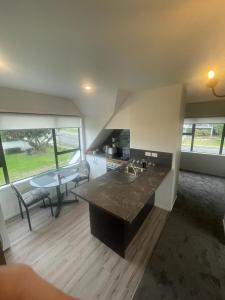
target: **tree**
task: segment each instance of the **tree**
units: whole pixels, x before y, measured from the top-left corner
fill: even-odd
[[[18,141],[18,140],[26,142],[36,151],[46,150],[47,146],[48,146],[51,139],[52,139],[51,130],[49,129],[31,129],[27,130],[17,130],[3,131],[1,135],[3,141]]]
[[[223,127],[225,125],[221,124],[214,124],[213,129],[214,136],[215,135],[220,136],[222,135]]]

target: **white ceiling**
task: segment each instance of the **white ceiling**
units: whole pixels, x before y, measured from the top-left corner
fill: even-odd
[[[208,68],[214,66],[220,70],[225,69],[225,0],[219,0],[121,0],[79,0],[0,0],[0,85],[5,86],[37,91],[73,98],[83,113],[88,114],[97,114],[112,111],[115,103],[118,89],[131,90],[155,87],[199,79],[203,79]],[[200,92],[207,93],[203,80],[202,89],[189,88],[193,99],[198,98]],[[84,82],[88,82],[95,87],[92,93],[87,94],[80,88]]]

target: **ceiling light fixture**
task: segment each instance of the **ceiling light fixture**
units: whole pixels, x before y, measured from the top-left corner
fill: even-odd
[[[0,71],[7,72],[11,71],[11,69],[7,62],[0,58]]]
[[[92,87],[89,85],[87,85],[83,88],[86,88],[84,89],[88,91],[92,90]]]
[[[217,91],[216,93],[215,88],[218,83],[218,80],[219,82],[217,75],[216,77],[216,72],[214,70],[210,70],[208,73],[208,79],[207,86],[212,89],[212,92],[215,97],[219,97],[220,98],[225,97],[225,95],[223,95],[217,94]]]
[[[87,83],[86,83],[82,85],[83,90],[87,92],[91,92],[93,90],[93,86],[91,84]]]

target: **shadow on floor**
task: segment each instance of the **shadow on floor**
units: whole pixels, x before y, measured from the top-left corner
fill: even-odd
[[[149,262],[142,280],[133,299],[138,300],[179,299],[184,300],[188,299],[199,300],[221,300],[225,299],[225,256],[224,235],[222,221],[225,211],[225,179],[186,172],[180,172],[178,199],[165,227],[158,244]]]

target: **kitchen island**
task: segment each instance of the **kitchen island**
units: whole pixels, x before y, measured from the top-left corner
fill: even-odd
[[[89,202],[90,223],[91,231],[92,234],[121,256],[125,257],[127,247],[135,235],[154,205],[155,192],[170,170],[168,167],[149,167],[133,181],[129,183],[120,182],[120,173],[116,171],[109,172],[102,176],[97,178],[89,183],[84,184],[74,190],[77,196]]]

